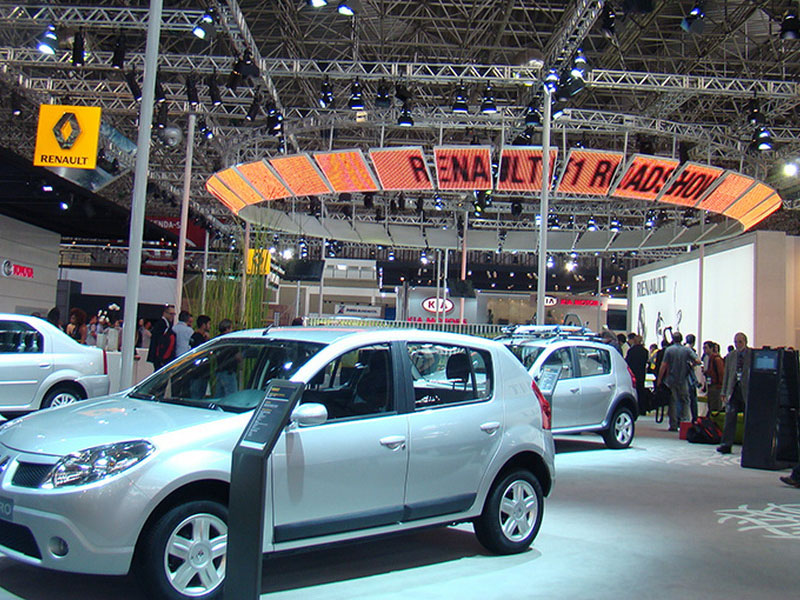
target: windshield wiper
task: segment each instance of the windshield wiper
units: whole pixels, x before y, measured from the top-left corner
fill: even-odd
[[[153,401],[158,401],[158,398],[154,395],[136,391],[130,392],[127,396],[135,399],[139,399]]]
[[[166,403],[168,403],[187,406],[204,408],[214,410],[218,408],[217,403],[188,398],[170,397],[166,397],[160,400]]]

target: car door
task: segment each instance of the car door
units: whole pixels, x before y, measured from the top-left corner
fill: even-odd
[[[408,417],[396,410],[395,361],[390,344],[377,344],[348,351],[329,363],[307,385],[301,403],[313,402],[326,405],[329,420],[321,425],[289,429],[282,435],[272,453],[274,514],[274,541],[278,543],[396,523],[401,518],[407,466]]]
[[[551,402],[552,420],[552,429],[575,427],[581,424],[581,412],[582,408],[581,385],[576,372],[572,353],[567,345],[546,350],[541,359],[540,366],[549,365],[560,369],[560,376],[553,393]]]
[[[406,347],[406,379],[414,396],[414,407],[409,416],[409,467],[405,499],[406,521],[465,511],[473,504],[481,480],[500,445],[503,433],[502,403],[494,394],[495,380],[491,352],[452,344],[409,342]]]
[[[577,345],[575,349],[579,370],[582,401],[582,420],[584,425],[592,425],[601,423],[605,417],[611,400],[614,396],[616,385],[616,381],[611,369],[611,350],[587,345]]]
[[[53,370],[52,360],[44,351],[44,337],[35,327],[24,322],[9,319],[0,321],[0,407],[23,407],[29,405],[34,399],[40,384]]]

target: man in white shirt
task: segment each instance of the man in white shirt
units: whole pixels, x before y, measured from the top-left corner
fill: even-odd
[[[193,317],[188,311],[183,310],[179,314],[178,319],[178,323],[174,325],[173,330],[176,336],[176,347],[175,356],[177,357],[189,351],[190,349],[190,338],[194,332],[192,327]]]

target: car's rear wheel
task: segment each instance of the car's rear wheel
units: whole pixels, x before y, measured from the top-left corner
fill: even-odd
[[[615,412],[608,429],[603,432],[603,436],[606,444],[609,448],[616,449],[623,449],[629,447],[633,440],[635,432],[635,425],[632,413],[628,408],[622,407],[618,407]]]
[[[228,510],[224,505],[213,501],[191,501],[172,508],[152,524],[145,533],[138,547],[135,568],[148,597],[172,600],[209,600],[222,598],[226,562]]]
[[[544,507],[541,487],[535,476],[528,471],[520,469],[512,471],[495,482],[486,500],[482,514],[474,522],[475,533],[480,543],[490,551],[500,554],[511,554],[521,552],[528,548],[540,529]]]
[[[63,384],[58,384],[49,390],[44,397],[41,404],[41,408],[47,408],[61,406],[73,403],[83,399],[84,397],[79,388],[75,385]]]

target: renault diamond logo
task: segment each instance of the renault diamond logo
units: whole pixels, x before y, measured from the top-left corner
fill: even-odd
[[[66,112],[61,117],[53,128],[53,132],[58,143],[62,150],[66,150],[71,149],[81,132],[80,126],[74,113],[70,112]],[[68,132],[68,135],[64,135]]]

